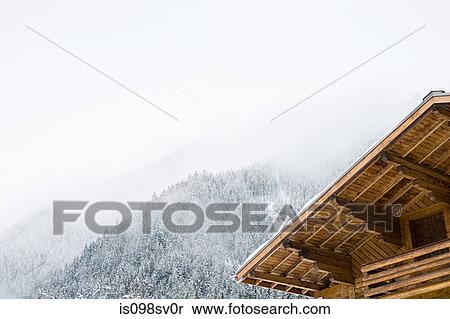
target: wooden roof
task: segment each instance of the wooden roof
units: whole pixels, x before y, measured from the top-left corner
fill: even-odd
[[[236,281],[299,294],[306,294],[326,288],[333,282],[354,283],[355,274],[360,273],[361,265],[402,252],[405,248],[401,234],[400,214],[408,214],[412,212],[450,204],[450,95],[443,92],[431,92],[418,107],[388,134],[369,150],[343,174],[311,201],[306,206],[293,220],[249,258],[236,273]],[[389,212],[393,222],[391,231],[379,230],[377,223],[371,223],[348,209],[348,204],[370,204],[376,207],[384,207],[391,204]],[[397,205],[401,205],[401,211],[395,212]]]

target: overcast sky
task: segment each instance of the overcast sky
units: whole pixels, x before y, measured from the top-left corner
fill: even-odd
[[[413,109],[431,89],[450,89],[450,22],[448,15],[450,4],[445,1],[372,1],[137,1],[37,1],[1,0],[0,5],[0,215],[3,229],[63,194],[71,199],[69,190],[88,187],[100,181],[154,162],[178,150],[188,150],[193,143],[214,143],[216,151],[222,145],[235,151],[212,165],[199,161],[198,166],[218,170],[236,167],[257,161],[273,160],[301,166],[337,156],[359,140],[370,140],[387,131]],[[151,101],[179,119],[174,120],[27,29],[25,24],[33,28]],[[273,117],[423,25],[426,27],[272,123]]]

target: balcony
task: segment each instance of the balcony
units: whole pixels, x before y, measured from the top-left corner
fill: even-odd
[[[363,283],[364,297],[369,298],[406,298],[415,297],[432,292],[436,292],[450,287],[450,238],[442,241],[425,246],[397,255],[368,264],[364,265],[361,269],[363,276]]]

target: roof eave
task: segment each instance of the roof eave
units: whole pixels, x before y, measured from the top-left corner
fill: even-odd
[[[287,238],[289,233],[305,220],[314,210],[312,207],[321,203],[326,203],[329,199],[349,182],[353,176],[375,161],[378,157],[382,155],[383,151],[393,143],[402,133],[419,119],[432,109],[433,105],[443,103],[450,103],[450,94],[439,91],[431,91],[416,108],[388,133],[373,145],[346,170],[326,187],[307,205],[298,213],[297,217],[284,226],[277,234],[259,248],[252,258],[250,258],[236,271],[235,280],[241,282],[256,265],[278,247]]]

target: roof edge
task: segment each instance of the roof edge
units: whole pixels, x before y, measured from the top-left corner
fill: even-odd
[[[422,102],[416,107],[398,124],[373,145],[341,174],[312,199],[308,204],[303,207],[296,217],[280,229],[280,231],[258,248],[240,267],[236,272],[234,277],[236,281],[241,282],[260,260],[272,253],[286,238],[291,229],[294,229],[306,219],[312,211],[306,214],[311,207],[318,203],[324,203],[349,181],[351,177],[368,165],[400,136],[400,134],[412,125],[419,119],[430,111],[435,104],[444,103],[450,103],[450,93],[435,90],[431,92],[424,97]]]

